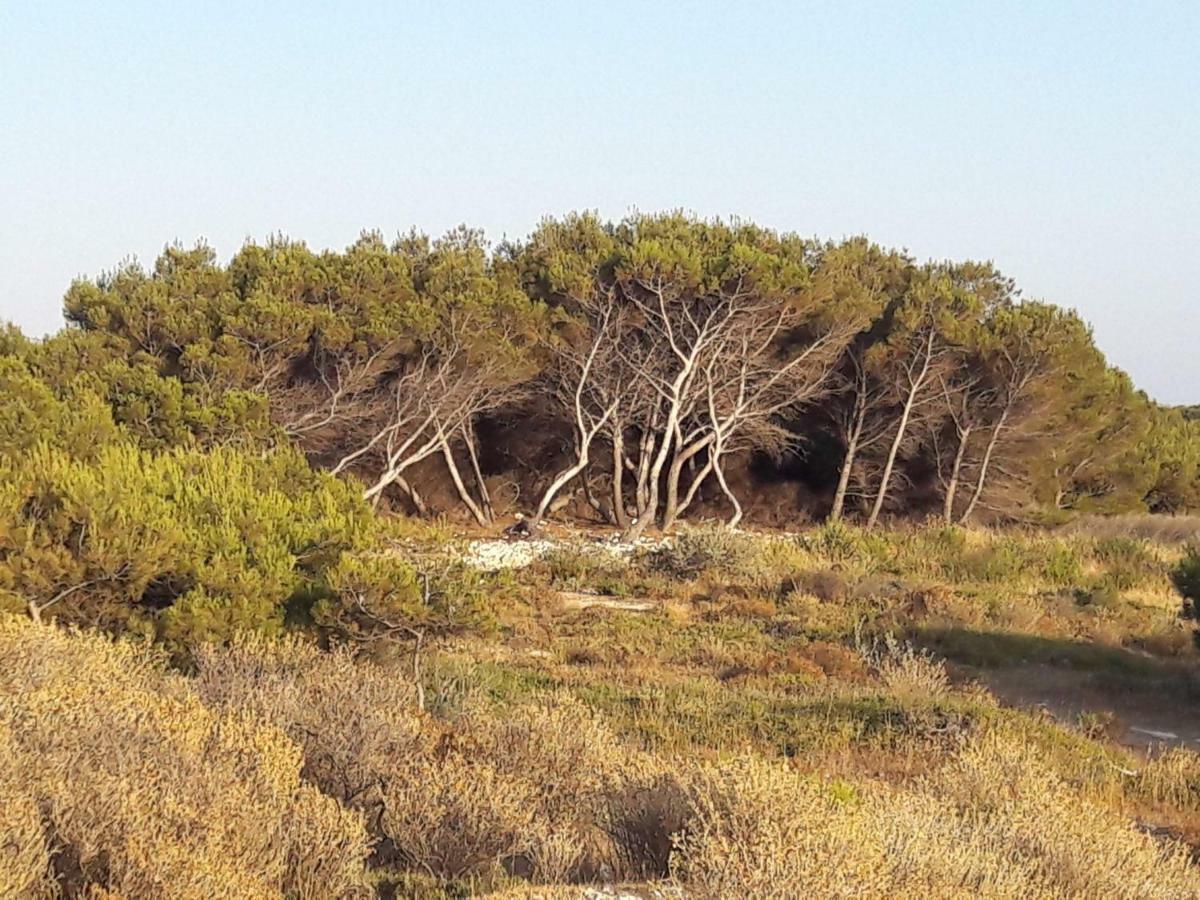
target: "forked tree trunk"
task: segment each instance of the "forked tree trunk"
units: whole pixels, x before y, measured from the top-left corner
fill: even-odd
[[[918,376],[911,381],[894,437],[890,447],[880,479],[878,491],[866,524],[869,529],[876,525],[889,491],[896,460],[920,391],[924,387],[932,359],[933,337],[932,332],[924,343],[922,364]]]
[[[706,437],[691,444],[681,451],[677,451],[668,470],[665,501],[661,527],[665,532],[673,527],[681,511],[679,501],[679,485],[683,468],[689,461],[693,460],[698,453],[711,443],[711,438]]]
[[[989,469],[990,463],[1009,414],[1009,408],[1006,408],[992,430],[980,464],[979,475],[967,505],[959,520],[959,524],[966,524],[973,513],[982,495]]]

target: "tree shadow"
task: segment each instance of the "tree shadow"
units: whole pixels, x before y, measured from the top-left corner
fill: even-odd
[[[1142,651],[1088,642],[1008,632],[979,631],[961,628],[921,628],[912,633],[915,642],[950,661],[980,668],[1004,668],[1017,666],[1044,665],[1090,672],[1107,672],[1147,679],[1189,679],[1199,671],[1194,661],[1156,657]]]

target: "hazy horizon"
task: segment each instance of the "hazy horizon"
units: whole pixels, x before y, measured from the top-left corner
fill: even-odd
[[[919,258],[991,259],[1030,296],[1076,309],[1094,325],[1098,346],[1152,396],[1166,403],[1200,403],[1199,311],[1194,288],[1200,277],[1200,65],[1195,54],[1200,7],[1183,3],[1120,4],[1062,3],[1038,11],[921,3],[902,10],[869,3],[826,6],[685,3],[649,9],[628,2],[589,6],[455,3],[409,11],[366,4],[213,4],[164,14],[160,5],[48,3],[0,11],[0,238],[0,314],[34,335],[59,327],[61,297],[74,276],[93,276],[133,254],[148,265],[167,242],[206,239],[225,260],[248,238],[283,232],[316,248],[343,248],[364,229],[443,231],[465,221],[495,240],[525,235],[543,215],[589,208],[616,219],[630,211],[682,208],[703,216],[739,216],[773,228],[826,238],[860,233]]]

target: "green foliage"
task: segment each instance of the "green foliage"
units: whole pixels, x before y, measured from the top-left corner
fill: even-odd
[[[683,528],[674,539],[651,554],[650,562],[653,569],[680,579],[692,578],[707,570],[737,570],[743,567],[754,553],[756,548],[752,539],[719,525]]]
[[[278,631],[283,625],[285,605],[297,594],[318,588],[346,551],[364,545],[372,536],[373,519],[352,485],[314,472],[293,451],[254,455],[224,447],[208,452],[177,450],[156,454],[121,444],[100,448],[92,459],[80,459],[43,443],[25,456],[0,462],[0,590],[10,606],[28,607],[44,616],[162,638],[178,646],[196,640],[222,640],[241,630]]]
[[[86,457],[96,452],[98,448],[120,440],[122,435],[112,416],[111,411],[100,396],[92,392],[82,391],[74,395],[69,402],[62,400],[42,381],[32,374],[22,360],[11,356],[0,356],[0,393],[4,399],[0,407],[0,457],[17,456],[28,453],[39,444],[50,445],[78,457]]]
[[[359,642],[424,640],[486,627],[491,621],[482,575],[453,560],[415,562],[395,554],[374,552],[347,555],[328,574],[329,595],[318,601],[313,608],[313,619],[340,639]]]
[[[869,508],[915,517],[940,508],[946,521],[1047,521],[1075,513],[1178,512],[1200,507],[1200,421],[1185,408],[1159,408],[1104,359],[1083,319],[1051,304],[1021,298],[1015,284],[990,264],[971,261],[925,263],[858,238],[826,243],[736,220],[709,220],[673,212],[605,221],[590,213],[547,219],[526,240],[492,250],[480,232],[463,226],[435,240],[414,232],[389,242],[370,231],[342,251],[318,251],[282,236],[245,246],[225,265],[207,245],[167,247],[150,268],[131,263],[71,285],[63,305],[70,327],[45,341],[30,341],[10,326],[0,334],[0,386],[11,400],[0,414],[0,454],[21,453],[44,441],[81,459],[105,445],[126,440],[148,450],[233,445],[263,449],[291,441],[314,463],[354,471],[382,490],[397,477],[381,459],[391,444],[437,459],[440,426],[449,447],[443,459],[464,469],[467,493],[479,488],[466,470],[464,444],[487,458],[485,477],[503,475],[526,501],[572,423],[539,379],[553,373],[554,352],[589,334],[588,304],[613,299],[620,347],[602,364],[605,371],[634,360],[649,373],[649,400],[617,378],[633,409],[618,409],[631,472],[638,468],[636,435],[665,426],[657,391],[672,381],[675,361],[667,340],[648,326],[658,296],[677,336],[750,296],[742,315],[781,323],[748,365],[750,396],[759,396],[805,348],[814,349],[813,374],[801,377],[723,443],[731,468],[757,447],[777,462],[805,444],[808,513],[825,512],[837,484],[861,393],[870,395],[846,481],[845,515]],[[909,364],[922,360],[919,422],[900,423]],[[707,427],[698,388],[683,405],[679,430],[699,441]],[[606,476],[613,434],[601,428],[584,478]],[[417,492],[434,498],[446,484],[424,485],[436,467],[404,461]],[[904,549],[881,545],[870,548],[878,568],[891,567]],[[695,495],[694,511],[710,501],[711,480]],[[706,451],[699,451],[687,472],[705,471]],[[640,523],[655,522],[658,510],[637,510]],[[1076,578],[1066,558],[1056,581]],[[476,447],[476,434],[504,444]]]
[[[1172,581],[1183,599],[1183,614],[1185,618],[1200,622],[1200,549],[1194,546],[1188,548],[1183,558],[1171,573]],[[1198,646],[1200,646],[1200,627],[1194,632]]]

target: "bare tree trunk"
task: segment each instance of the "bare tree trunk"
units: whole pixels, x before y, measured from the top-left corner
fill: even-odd
[[[682,471],[686,463],[694,459],[697,454],[711,442],[711,438],[706,437],[691,444],[682,450],[678,449],[673,459],[667,476],[666,495],[662,521],[662,528],[665,532],[674,526],[680,512],[679,505],[679,484]]]
[[[962,466],[968,441],[972,430],[972,426],[966,426],[957,430],[959,438],[959,443],[946,489],[943,505],[943,518],[946,524],[950,524],[953,520],[953,513],[957,490],[960,479]]]
[[[845,501],[854,464],[856,460],[858,445],[861,436],[865,411],[859,413],[849,437],[831,509],[827,521],[832,522],[840,521],[843,515]]]
[[[637,469],[636,473],[637,477],[635,497],[635,508],[640,512],[648,504],[649,488],[649,474],[651,462],[657,442],[652,431],[648,430],[639,438],[639,452]]]
[[[477,438],[473,424],[469,419],[462,429],[474,478],[479,495],[481,506],[488,524],[494,523],[495,515],[494,510],[486,483],[482,473],[477,451]]]
[[[736,528],[743,516],[743,509],[738,499],[728,484],[722,467],[719,460],[720,448],[714,448],[713,469],[721,489],[734,508],[734,512],[726,522],[726,526],[731,529]]]
[[[897,429],[889,450],[881,476],[878,491],[866,524],[868,528],[875,526],[887,497],[896,459],[903,441],[919,393],[925,383],[932,358],[933,344],[933,336],[932,331],[924,344],[921,369],[916,378],[910,380],[909,387]]]
[[[664,436],[661,444],[649,469],[646,502],[644,508],[639,508],[637,520],[627,529],[625,536],[626,540],[636,540],[642,536],[649,525],[656,520],[661,476],[671,446],[673,442],[668,431]]]
[[[585,435],[580,444],[576,462],[559,473],[545,491],[531,522],[531,526],[535,528],[540,524],[549,510],[559,491],[575,477],[586,470],[590,463],[590,446],[595,432]]]
[[[714,469],[711,451],[705,464],[695,475],[689,485],[688,489],[676,510],[677,516],[681,516],[690,507],[704,482]]]
[[[443,435],[441,447],[442,454],[456,490],[461,500],[467,507],[479,526],[486,526],[488,522],[483,510],[470,494],[466,487],[455,459],[452,447],[449,440]]]
[[[625,464],[623,426],[619,423],[613,423],[612,456],[611,498],[612,506],[612,516],[614,524],[621,529],[628,528],[629,522],[625,507],[624,494],[624,472]]]
[[[980,464],[979,475],[967,505],[959,520],[959,524],[965,524],[973,513],[982,495],[992,456],[1008,417],[1011,406],[1005,409],[1001,416],[992,430]]]
[[[407,494],[419,516],[425,517],[429,515],[429,510],[427,505],[418,490],[412,485],[402,475],[397,475],[394,482]]]
[[[676,443],[676,434],[679,423],[681,398],[686,384],[692,375],[695,363],[693,359],[688,361],[671,386],[672,393],[665,423],[662,432],[662,441],[658,448],[648,474],[648,493],[645,508],[638,511],[638,519],[626,531],[626,539],[635,540],[641,536],[649,525],[656,519],[660,488],[660,482],[666,462],[672,448]]]

